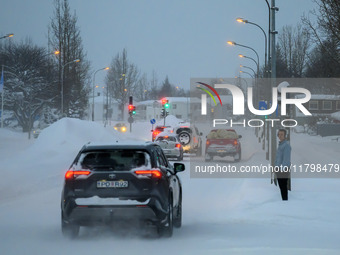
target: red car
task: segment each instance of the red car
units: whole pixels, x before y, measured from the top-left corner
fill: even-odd
[[[241,159],[241,145],[239,140],[242,136],[237,134],[235,130],[231,129],[215,129],[211,130],[207,137],[206,144],[205,157],[205,161],[209,161],[213,160],[213,157],[216,156],[223,157],[230,156],[234,157],[234,161],[239,162]]]
[[[152,131],[152,141],[154,141],[157,135],[164,131],[165,128],[172,128],[169,126],[156,126],[154,130],[150,130]]]

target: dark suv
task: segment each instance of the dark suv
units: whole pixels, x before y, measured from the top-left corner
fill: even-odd
[[[177,173],[185,170],[184,164],[176,163],[172,167],[158,145],[151,143],[144,144],[108,145],[85,145],[80,151],[66,174],[61,201],[61,224],[63,235],[73,238],[78,235],[80,226],[86,226],[100,224],[113,224],[118,221],[137,222],[146,226],[156,226],[159,235],[172,236],[173,227],[180,227],[182,219],[182,188]]]

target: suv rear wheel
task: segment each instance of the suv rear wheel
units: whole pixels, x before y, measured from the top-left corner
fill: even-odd
[[[72,223],[67,222],[64,218],[63,214],[62,212],[61,220],[61,224],[62,232],[63,236],[68,238],[73,239],[77,237],[79,233],[80,226]]]
[[[190,143],[191,138],[189,133],[187,132],[181,132],[178,137],[180,141],[183,145],[186,145]]]
[[[241,159],[241,149],[234,157],[234,161],[237,162],[239,162]]]
[[[213,160],[213,156],[209,154],[206,154],[205,157],[205,161],[208,162],[212,161]]]
[[[179,228],[181,227],[182,223],[182,193],[180,196],[180,203],[179,201],[178,207],[176,212],[176,216],[174,220],[173,219],[173,223],[174,227]]]
[[[173,210],[172,199],[169,199],[168,208],[168,212],[167,219],[165,224],[158,227],[158,232],[159,236],[171,237],[173,233]]]

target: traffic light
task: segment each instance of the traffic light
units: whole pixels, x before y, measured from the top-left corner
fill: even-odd
[[[130,105],[129,103],[128,108],[129,113],[132,113],[133,109],[134,111],[134,107],[131,103]]]
[[[161,101],[162,105],[165,106],[165,104],[169,103],[167,102],[169,101],[165,98],[162,98]]]
[[[169,114],[169,112],[167,111],[165,111],[165,116],[168,116]]]
[[[165,114],[165,109],[163,109],[165,108],[161,109],[161,118],[164,118],[166,113]]]
[[[164,108],[167,109],[168,109],[170,105],[169,106],[168,99],[167,101],[164,105]]]
[[[135,106],[131,104],[128,105],[128,110],[130,115],[135,115],[136,113],[136,106]]]

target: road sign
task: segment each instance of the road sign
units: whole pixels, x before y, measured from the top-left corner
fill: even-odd
[[[130,123],[130,124],[134,122],[133,116],[132,118],[131,115],[128,119],[128,123]]]
[[[156,120],[155,119],[151,119],[150,122],[152,125],[156,123]]]
[[[259,101],[259,110],[267,110],[268,108],[267,103],[264,101]]]

